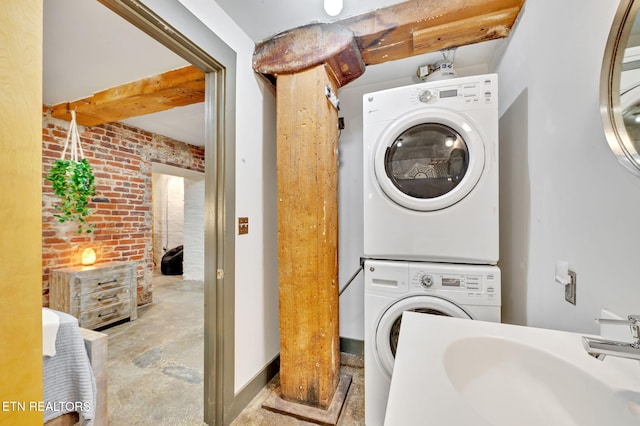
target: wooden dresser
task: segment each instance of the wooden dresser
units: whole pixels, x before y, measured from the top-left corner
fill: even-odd
[[[129,317],[133,322],[137,317],[137,275],[135,262],[113,262],[98,264],[91,266],[77,266],[52,270],[50,276],[50,308],[69,313],[78,319],[80,327],[95,329]]]

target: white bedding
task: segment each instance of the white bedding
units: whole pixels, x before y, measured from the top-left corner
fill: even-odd
[[[60,322],[60,318],[51,310],[47,308],[42,308],[43,339],[43,356],[54,356],[56,353],[55,344]]]
[[[51,310],[59,319],[59,327],[55,341],[55,356],[43,356],[44,380],[44,401],[45,405],[44,420],[46,422],[63,414],[73,412],[78,412],[82,425],[92,425],[95,416],[96,402],[96,382],[76,318],[68,314],[62,312]]]

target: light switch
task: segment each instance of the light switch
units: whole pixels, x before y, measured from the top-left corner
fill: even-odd
[[[556,264],[555,280],[559,283],[565,285],[570,283],[568,261],[557,261]]]

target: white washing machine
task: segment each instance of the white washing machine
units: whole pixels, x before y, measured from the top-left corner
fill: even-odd
[[[497,75],[489,74],[406,86],[367,94],[363,98],[364,175],[363,180],[364,220],[364,255],[371,258],[481,264],[496,264],[498,259],[498,112]]]
[[[484,265],[462,265],[415,262],[366,260],[364,266],[365,276],[364,303],[365,333],[364,337],[365,351],[365,425],[376,426],[383,424],[401,321],[402,312],[409,310],[429,314],[445,315],[458,318],[496,322],[501,320],[501,279],[499,267]],[[424,363],[431,362],[425,358]]]

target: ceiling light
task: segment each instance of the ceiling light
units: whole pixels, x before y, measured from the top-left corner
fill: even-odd
[[[337,16],[342,11],[343,5],[343,0],[324,0],[324,9],[326,13],[330,16]]]

